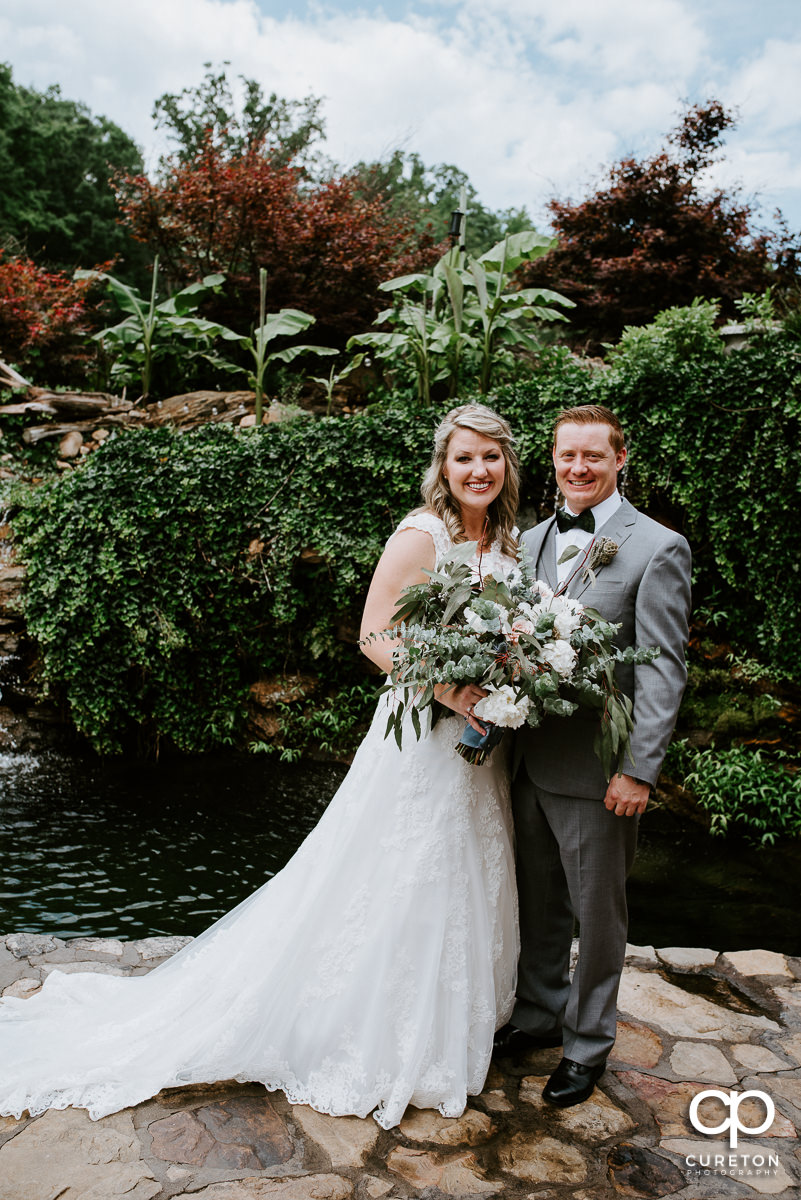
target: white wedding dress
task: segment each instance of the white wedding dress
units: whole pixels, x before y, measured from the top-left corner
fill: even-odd
[[[54,972],[32,999],[0,999],[0,1114],[16,1116],[72,1105],[86,1108],[95,1119],[151,1098],[163,1088],[232,1079],[284,1090],[289,1099],[329,1114],[373,1115],[387,1129],[399,1123],[408,1104],[456,1117],[463,1112],[467,1095],[480,1093],[489,1066],[494,1032],[511,1014],[515,989],[518,939],[508,775],[503,745],[481,766],[468,765],[454,750],[462,722],[445,718],[419,740],[405,727],[402,750],[384,735],[389,700],[384,696],[348,773],[315,829],[281,872],[173,957],[144,977]],[[423,528],[434,538],[438,559],[452,545],[440,520],[426,513],[408,516],[397,529]],[[514,564],[495,547],[483,560],[482,570],[507,570]]]

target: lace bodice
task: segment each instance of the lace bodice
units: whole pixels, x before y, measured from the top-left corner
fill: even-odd
[[[404,530],[414,528],[428,533],[433,540],[437,562],[454,546],[451,537],[443,521],[433,513],[422,511],[410,514],[402,519],[388,541]],[[500,540],[496,539],[490,549],[482,555],[482,574],[507,574],[515,565],[515,559],[504,553],[501,548]],[[513,535],[518,537],[518,531],[515,527]],[[477,568],[477,556],[473,561]]]

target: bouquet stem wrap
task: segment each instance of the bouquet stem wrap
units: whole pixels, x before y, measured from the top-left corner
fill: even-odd
[[[501,742],[504,732],[503,728],[490,724],[485,734],[480,734],[466,721],[456,748],[457,752],[465,759],[473,765],[481,765],[496,746]]]

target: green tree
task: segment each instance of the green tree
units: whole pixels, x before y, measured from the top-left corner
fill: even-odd
[[[118,222],[118,210],[109,177],[118,171],[137,172],[143,168],[139,148],[121,128],[104,117],[94,117],[84,104],[64,99],[57,84],[41,92],[14,84],[10,65],[0,65],[0,241],[31,256],[38,264],[70,269],[119,259],[117,270],[127,276],[141,270],[146,254]]]
[[[362,188],[368,198],[385,197],[391,213],[419,235],[429,234],[436,244],[443,241],[448,231],[452,212],[460,209],[460,197],[464,188],[466,202],[465,249],[476,257],[503,239],[505,235],[531,229],[532,221],[525,209],[508,209],[494,212],[483,205],[467,175],[454,164],[441,164],[428,168],[418,154],[397,150],[385,161],[374,163],[361,163],[354,169],[362,182]]]
[[[310,95],[302,100],[287,100],[272,93],[266,98],[259,82],[240,75],[241,104],[237,104],[224,64],[216,71],[208,61],[205,75],[200,84],[177,93],[164,93],[155,103],[152,115],[157,128],[164,129],[174,146],[173,154],[164,159],[161,166],[169,170],[170,162],[190,163],[211,145],[229,159],[246,157],[255,151],[269,155],[275,166],[292,163],[310,173],[313,165],[319,165],[319,155],[312,149],[324,136],[324,123],[320,113],[322,99]]]

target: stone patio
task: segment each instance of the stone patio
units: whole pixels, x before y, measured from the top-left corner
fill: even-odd
[[[619,999],[620,1019],[614,1057],[590,1101],[562,1112],[543,1105],[540,1092],[561,1051],[534,1052],[518,1064],[505,1059],[493,1065],[484,1089],[459,1120],[446,1119],[431,1111],[410,1110],[399,1128],[385,1132],[371,1119],[326,1117],[255,1085],[229,1083],[164,1091],[151,1101],[92,1123],[84,1110],[51,1111],[35,1119],[0,1118],[0,1200],[159,1200],[189,1196],[202,1200],[349,1200],[494,1196],[516,1200],[612,1200],[620,1197],[719,1200],[760,1196],[798,1197],[801,1180],[801,960],[766,951],[719,953],[711,949],[630,947]],[[0,936],[0,990],[3,995],[30,996],[52,970],[141,974],[159,964],[189,939],[177,938],[60,940],[38,934]],[[741,1131],[736,1151],[724,1135],[706,1136],[689,1123],[692,1097],[709,1089],[764,1092],[776,1106],[773,1125],[758,1137]],[[750,1097],[739,1106],[740,1124],[758,1128],[766,1116],[762,1100]],[[714,1128],[728,1116],[721,1099],[706,1098],[700,1111],[704,1125]]]

